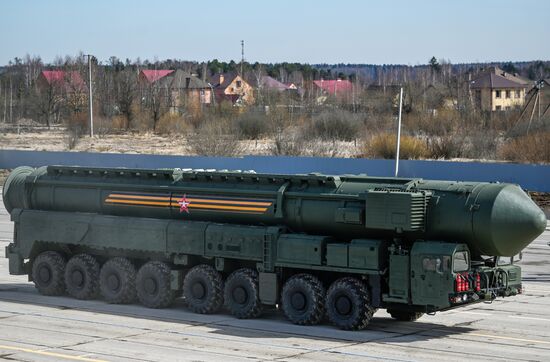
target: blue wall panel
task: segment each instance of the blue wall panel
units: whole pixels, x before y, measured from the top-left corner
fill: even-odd
[[[152,155],[97,153],[0,150],[0,169],[10,169],[23,165],[33,166],[52,165],[71,165],[105,167],[151,168],[201,168],[253,170],[266,173],[302,173],[319,172],[327,174],[356,174],[365,173],[372,176],[393,176],[395,165],[394,160],[298,157],[247,156],[240,158]],[[550,192],[550,165],[516,164],[506,163],[433,161],[405,160],[400,162],[400,177],[418,177],[428,179],[469,181],[507,182],[520,184],[523,188],[534,191]]]

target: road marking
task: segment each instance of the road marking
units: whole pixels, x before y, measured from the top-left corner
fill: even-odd
[[[519,316],[509,316],[510,318],[521,319],[532,320],[545,321],[549,321],[550,323],[550,319],[546,318],[531,317]]]
[[[499,339],[514,341],[521,342],[533,343],[544,344],[550,345],[550,341],[546,341],[536,340],[527,339],[511,337],[492,335],[477,333],[467,333],[466,335],[476,336],[481,337]]]
[[[28,353],[40,355],[60,358],[62,359],[82,361],[91,362],[105,362],[107,361],[97,359],[93,359],[80,356],[75,356],[66,354],[51,352],[20,347],[8,346],[4,345],[0,345],[0,349],[11,350],[15,351]]]

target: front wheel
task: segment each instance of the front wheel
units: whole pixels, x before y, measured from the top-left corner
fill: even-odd
[[[350,277],[346,277],[337,280],[331,285],[327,293],[326,302],[327,314],[331,322],[336,326],[345,330],[359,330],[363,329],[368,325],[376,310],[370,306],[369,296],[367,286],[360,280]]]

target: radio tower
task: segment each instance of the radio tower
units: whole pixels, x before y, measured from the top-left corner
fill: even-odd
[[[241,62],[240,73],[241,77],[243,77],[243,73],[244,57],[244,40],[241,40],[241,49],[242,57]]]

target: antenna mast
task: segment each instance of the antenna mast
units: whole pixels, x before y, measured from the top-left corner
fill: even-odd
[[[240,72],[241,77],[243,76],[243,72],[244,58],[244,40],[241,40],[241,51],[242,55],[241,62]]]

